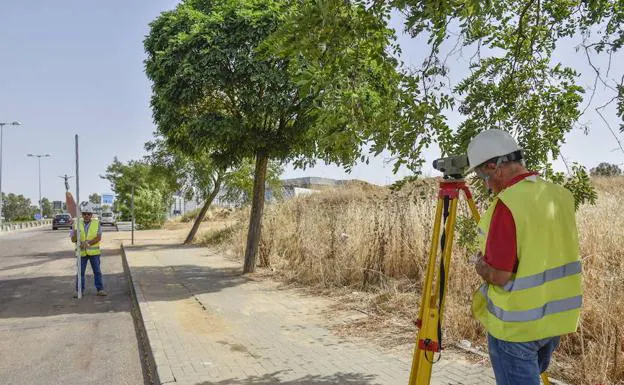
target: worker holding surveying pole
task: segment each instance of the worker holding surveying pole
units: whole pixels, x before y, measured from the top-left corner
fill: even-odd
[[[474,172],[496,196],[479,222],[480,250],[475,263],[476,272],[486,281],[474,295],[472,307],[473,314],[487,330],[490,359],[498,385],[540,385],[540,374],[547,370],[552,355],[560,341],[560,336],[576,331],[582,303],[582,278],[574,199],[571,193],[563,187],[547,181],[525,168],[522,151],[512,136],[503,130],[488,130],[476,135],[468,146],[469,173]]]
[[[102,236],[102,230],[98,220],[92,218],[94,211],[92,203],[88,203],[80,210],[82,218],[76,218],[70,236],[73,243],[78,242],[78,235],[80,238],[79,242],[80,248],[80,279],[79,281],[77,276],[76,285],[80,282],[82,294],[85,290],[85,275],[87,263],[90,263],[94,274],[94,281],[98,296],[108,296],[104,288],[100,263],[101,258],[100,243]],[[66,192],[66,201],[68,210],[74,218],[77,214],[77,208],[71,193]],[[73,296],[78,298],[78,293]],[[77,285],[75,290],[78,291]]]

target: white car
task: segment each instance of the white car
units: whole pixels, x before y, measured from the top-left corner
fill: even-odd
[[[116,225],[115,221],[115,217],[114,213],[110,212],[102,212],[100,216],[100,223],[102,226],[107,225],[114,226]]]

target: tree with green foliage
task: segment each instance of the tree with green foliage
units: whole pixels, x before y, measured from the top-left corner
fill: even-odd
[[[7,194],[3,193],[2,205],[3,204],[2,212],[7,222],[16,221],[23,221],[32,220],[34,213],[38,212],[38,207],[32,205],[30,199],[25,197],[22,195],[17,195],[13,193]]]
[[[297,59],[288,50],[274,51],[266,40],[293,15],[293,10],[301,5],[301,1],[263,0],[185,0],[172,11],[164,12],[150,25],[151,29],[145,41],[147,55],[146,72],[153,84],[152,106],[158,131],[171,147],[188,154],[206,152],[218,168],[236,167],[246,159],[255,159],[254,179],[244,272],[254,272],[261,227],[267,170],[270,160],[279,162],[290,161],[301,167],[313,165],[317,159],[350,167],[360,158],[362,148],[374,134],[385,135],[398,117],[402,101],[398,91],[401,78],[395,70],[398,63],[385,51],[388,33],[374,29],[351,49],[359,50],[359,55],[351,55],[352,70],[335,82],[315,82],[315,73],[299,74]],[[371,38],[376,44],[367,44]]]
[[[611,177],[618,176],[622,175],[622,169],[618,165],[605,162],[602,162],[597,166],[589,171],[592,176],[598,176]]]
[[[92,193],[94,194],[90,194],[88,198],[89,202],[93,203],[98,205],[101,204],[101,195],[100,195],[96,193]]]
[[[191,244],[210,206],[221,189],[225,170],[215,166],[211,159],[204,154],[186,154],[174,148],[169,147],[160,136],[154,140],[146,143],[145,147],[149,154],[146,158],[147,162],[157,167],[168,169],[176,180],[179,187],[179,192],[187,199],[195,198],[204,202],[183,244]]]
[[[412,124],[401,126],[399,130],[375,136],[375,147],[389,149],[395,161],[395,170],[404,165],[418,174],[422,163],[422,149],[436,142],[444,155],[464,153],[470,140],[482,130],[498,128],[510,131],[526,151],[528,167],[542,172],[546,177],[575,189],[575,197],[592,203],[596,197],[584,167],[575,164],[567,175],[552,171],[551,161],[560,155],[560,147],[580,117],[591,105],[596,85],[586,101],[582,98],[586,90],[580,85],[579,74],[566,63],[555,62],[553,52],[564,39],[578,39],[578,49],[584,51],[596,78],[613,97],[610,103],[617,102],[617,115],[624,118],[624,78],[612,81],[591,61],[597,55],[612,55],[620,50],[624,42],[624,15],[621,2],[616,0],[582,1],[555,0],[551,1],[529,0],[484,1],[480,0],[429,2],[410,0],[367,1],[363,0],[304,0],[280,40],[272,40],[272,50],[294,52],[316,64],[314,74],[325,83],[338,82],[353,66],[348,59],[352,48],[364,34],[352,31],[387,30],[390,12],[397,9],[406,17],[405,30],[416,40],[426,42],[428,52],[422,65],[409,70],[405,90],[413,96],[414,106],[406,112]],[[450,82],[458,70],[447,64],[461,55],[469,55],[469,74],[454,85]],[[453,109],[460,114],[459,123],[452,128],[447,121]],[[350,14],[349,28],[342,28],[341,17],[355,9],[359,12]],[[615,136],[603,114],[608,104],[594,108]]]
[[[242,163],[237,169],[233,170],[225,175],[222,189],[221,200],[237,207],[241,207],[250,204],[253,196],[254,180],[254,173],[255,171],[254,162],[247,160]],[[281,164],[275,161],[269,161],[267,168],[266,186],[271,192],[273,198],[278,200],[282,198],[280,175],[284,172]]]
[[[206,153],[193,155],[188,153],[183,153],[175,148],[170,148],[160,136],[147,143],[145,147],[149,154],[146,159],[150,164],[168,169],[177,179],[180,193],[187,199],[196,199],[204,203],[198,212],[193,225],[185,239],[184,244],[192,243],[209,208],[217,196],[221,193],[223,199],[239,205],[248,204],[253,190],[254,172],[253,162],[246,160],[242,161],[237,168],[231,167],[227,169],[217,167],[212,160]],[[267,184],[273,188],[279,187],[279,177],[283,170],[281,166],[275,162],[270,162],[267,171]]]
[[[41,200],[42,214],[44,218],[48,218],[52,217],[53,213],[53,208],[52,204],[48,198],[43,197]]]
[[[130,161],[126,163],[122,163],[115,157],[112,163],[107,167],[105,175],[100,177],[109,181],[117,198],[118,210],[121,214],[122,220],[131,220],[131,194],[134,187],[135,199],[135,218],[138,225],[143,228],[155,228],[161,226],[165,221],[167,211],[172,202],[172,195],[177,189],[178,185],[170,170],[152,165],[144,161]]]
[[[138,186],[135,190],[134,202],[135,208],[135,221],[140,228],[145,229],[149,229],[160,228],[164,223],[166,219],[167,211],[170,205],[171,197],[165,190],[149,186]]]

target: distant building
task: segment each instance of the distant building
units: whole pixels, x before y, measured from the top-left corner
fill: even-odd
[[[169,217],[173,217],[183,215],[187,212],[195,210],[203,205],[203,203],[194,199],[186,199],[180,194],[174,194],[172,198],[173,201],[169,210],[168,215]]]
[[[342,183],[342,181],[327,178],[315,177],[303,177],[301,178],[297,178],[285,179],[281,180],[282,186],[285,187],[294,188],[294,187],[307,189],[318,190],[335,187]]]
[[[276,201],[276,195],[281,195],[283,199],[290,199],[294,197],[313,194],[326,189],[340,187],[352,183],[360,183],[364,184],[368,183],[358,180],[340,180],[318,177],[304,177],[300,178],[281,179],[281,194],[276,194],[268,184],[265,189],[265,203],[271,203]],[[186,200],[181,196],[177,194],[173,196],[174,200],[170,210],[169,217],[173,216],[182,215],[186,212],[202,207],[203,202],[192,200]],[[213,205],[222,207],[233,208],[238,207],[241,203],[228,201],[225,193],[221,190],[213,200]]]
[[[327,189],[340,187],[352,183],[367,183],[359,180],[340,180],[318,177],[304,177],[300,178],[281,179],[282,189],[282,195],[284,199],[289,199],[297,196],[308,195]],[[267,186],[267,201],[271,203],[273,195],[269,188]]]

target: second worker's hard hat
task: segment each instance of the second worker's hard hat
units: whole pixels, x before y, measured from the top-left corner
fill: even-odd
[[[89,213],[93,214],[95,211],[95,209],[92,203],[88,203],[82,207],[81,208],[81,213]]]
[[[481,132],[472,139],[468,147],[467,154],[469,162],[469,168],[466,173],[470,173],[477,167],[489,160],[495,159],[503,156],[512,154],[521,151],[520,147],[512,135],[505,131],[498,129],[492,129]]]

